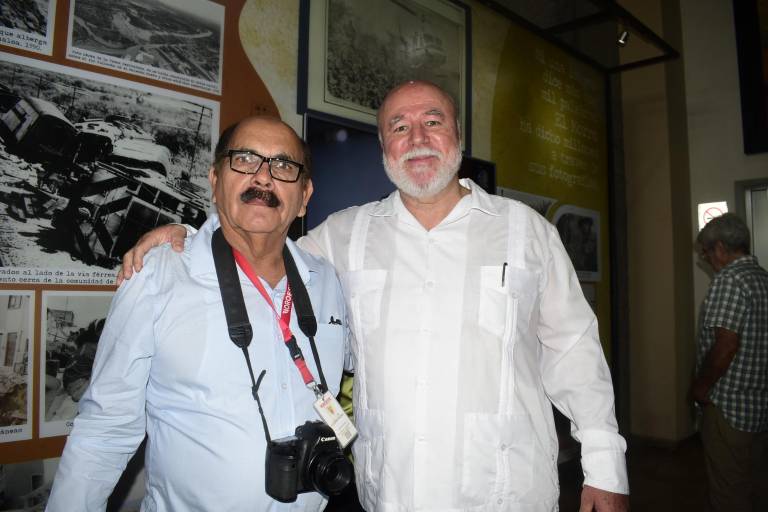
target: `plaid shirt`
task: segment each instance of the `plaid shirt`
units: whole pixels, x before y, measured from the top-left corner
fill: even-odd
[[[716,274],[701,309],[697,370],[701,369],[705,357],[715,342],[715,327],[720,327],[739,334],[740,346],[728,370],[717,382],[710,393],[711,400],[721,411],[731,426],[738,430],[753,432],[768,431],[768,272],[759,266],[756,257],[749,255],[733,261]]]

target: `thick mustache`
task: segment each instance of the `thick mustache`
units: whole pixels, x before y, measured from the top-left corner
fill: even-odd
[[[253,186],[242,193],[240,197],[243,202],[248,202],[254,199],[258,199],[264,202],[266,206],[274,208],[280,206],[280,201],[274,193],[270,191],[257,189]]]
[[[411,150],[404,154],[398,159],[398,163],[402,166],[407,161],[413,158],[428,156],[436,157],[442,160],[443,154],[436,150],[427,148],[417,148]]]

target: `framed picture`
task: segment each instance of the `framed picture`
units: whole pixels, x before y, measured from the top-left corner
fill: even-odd
[[[0,249],[0,273],[11,282],[62,285],[113,285],[121,255],[145,232],[160,224],[187,219],[191,225],[201,225],[211,204],[207,174],[218,130],[219,102],[44,61],[0,52],[0,146],[0,230],[3,234]]]
[[[35,294],[34,290],[0,290],[0,443],[32,439],[33,387],[32,377],[35,346],[34,345],[34,328]]]
[[[114,292],[58,291],[43,291],[40,326],[42,335],[40,355],[39,391],[40,415],[39,436],[46,437],[69,435],[73,426],[73,421],[78,412],[78,404],[88,386],[99,341]]]
[[[470,152],[471,89],[470,12],[467,6],[455,0],[372,0],[365,2],[353,0],[301,0],[298,94],[298,109],[300,114],[307,113],[344,119],[375,126],[377,110],[387,92],[394,86],[407,80],[428,80],[448,91],[456,101],[462,129],[462,146],[466,153]]]
[[[70,5],[67,50],[67,58],[117,71],[133,74],[217,95],[221,94],[225,6],[209,0],[124,1],[120,0],[71,0]]]
[[[733,0],[739,70],[744,147],[745,154],[759,153],[768,151],[768,74],[764,68],[764,63],[768,62],[768,4],[756,0]]]
[[[477,158],[471,157],[465,155],[462,159],[461,167],[458,174],[460,178],[468,178],[473,181],[485,191],[490,194],[497,194],[496,179],[496,168],[495,163]]]
[[[559,207],[555,212],[552,221],[558,232],[564,247],[570,258],[580,281],[593,282],[599,282],[601,278],[600,235],[600,215],[598,211],[578,207],[573,205],[566,204]]]

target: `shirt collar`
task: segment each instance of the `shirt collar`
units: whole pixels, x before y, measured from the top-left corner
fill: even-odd
[[[217,213],[210,213],[208,218],[198,232],[192,238],[188,248],[190,260],[190,274],[194,277],[216,273],[211,246],[212,235],[220,225]],[[286,238],[286,243],[292,255],[302,281],[307,285],[310,281],[311,273],[318,271],[313,261],[307,261],[292,240]],[[241,282],[251,282],[243,272],[239,271]]]
[[[499,208],[493,201],[489,194],[469,178],[463,178],[459,180],[460,185],[471,191],[469,202],[460,201],[446,219],[458,219],[471,210],[475,209],[489,215],[496,216],[502,215]],[[396,190],[387,197],[382,200],[375,203],[369,214],[372,216],[393,216],[407,210],[404,205],[400,196],[400,192]]]
[[[753,264],[757,265],[758,263],[756,256],[749,254],[751,255],[745,255],[738,258],[732,261],[724,267],[720,271],[733,267],[740,266],[744,264]]]

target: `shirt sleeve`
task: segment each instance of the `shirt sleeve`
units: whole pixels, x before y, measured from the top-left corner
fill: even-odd
[[[306,235],[302,237],[297,241],[297,245],[302,249],[314,255],[323,257],[333,264],[329,240],[329,227],[327,221],[309,231]]]
[[[628,494],[629,490],[625,459],[626,443],[619,433],[614,410],[614,396],[610,373],[600,344],[596,318],[585,299],[571,262],[554,227],[549,227],[544,283],[540,305],[539,337],[542,344],[541,370],[544,387],[553,404],[571,420],[571,433],[581,444],[582,467],[584,472],[584,484],[607,491]]]
[[[708,302],[709,306],[706,310],[703,327],[710,328],[720,327],[736,333],[741,331],[746,313],[749,309],[747,298],[744,294],[743,287],[739,286],[733,276],[721,273],[713,282]]]
[[[177,224],[184,228],[186,232],[186,238],[190,238],[198,232],[198,229],[191,225],[185,224]]]
[[[341,274],[346,271],[350,239],[352,235],[354,224],[361,207],[353,207],[332,214],[319,225],[311,230],[297,242],[301,248],[314,255],[322,257],[329,261],[336,268],[337,273]]]
[[[345,323],[344,330],[345,330],[344,349],[344,371],[348,373],[354,373],[355,369],[354,356],[352,348],[353,342],[353,334],[350,328],[348,323]]]
[[[148,256],[146,269],[123,284],[115,294],[96,353],[90,386],[79,403],[79,412],[61,458],[46,510],[50,512],[68,512],[76,510],[88,512],[105,510],[107,501],[130,458],[144,438],[146,429],[145,406],[146,390],[155,343],[153,331],[154,305],[152,293],[154,259]]]

